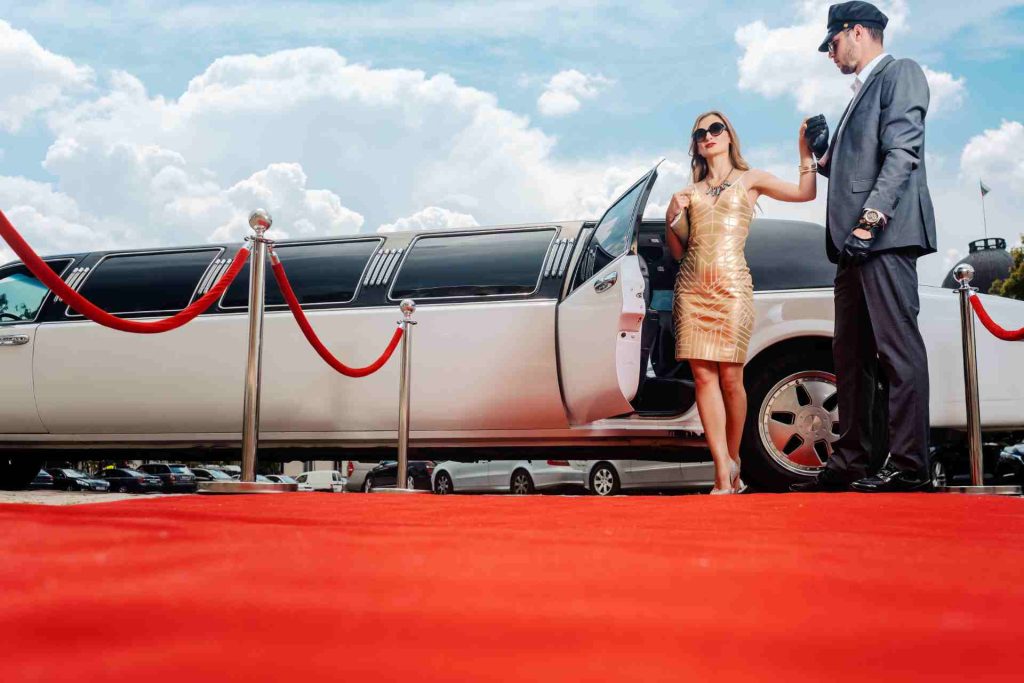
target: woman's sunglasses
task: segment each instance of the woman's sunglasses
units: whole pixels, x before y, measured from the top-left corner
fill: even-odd
[[[692,137],[695,142],[700,143],[704,142],[709,134],[713,137],[717,137],[726,130],[725,124],[720,122],[715,122],[706,129],[704,128],[699,128],[693,132]]]

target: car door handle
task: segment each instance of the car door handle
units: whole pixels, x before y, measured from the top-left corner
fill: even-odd
[[[27,344],[30,340],[30,336],[23,334],[16,334],[14,335],[4,335],[0,336],[0,346],[15,346]]]
[[[593,285],[596,292],[603,292],[611,288],[617,281],[618,277],[618,271],[614,271],[598,278]]]

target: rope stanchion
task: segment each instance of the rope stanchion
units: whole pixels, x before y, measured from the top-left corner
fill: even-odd
[[[978,296],[972,293],[969,300],[972,307],[985,328],[994,336],[1002,340],[1009,341],[1024,341],[1024,328],[1017,330],[1008,330],[995,323],[988,313],[985,309],[983,303]]]
[[[166,319],[146,322],[120,318],[104,311],[74,290],[40,258],[20,235],[0,210],[0,234],[32,274],[58,296],[62,298],[72,309],[99,324],[119,331],[142,334],[164,333],[183,326],[205,311],[218,300],[242,269],[249,257],[249,250],[243,246],[236,254],[232,265],[206,294],[178,313]]]
[[[272,251],[271,257],[273,273],[280,289],[296,321],[307,340],[322,359],[337,372],[349,377],[365,377],[377,371],[386,364],[399,344],[404,330],[400,327],[396,329],[390,341],[381,356],[370,365],[360,368],[353,368],[344,364],[335,357],[320,340],[313,329],[299,303],[289,282],[283,265]]]

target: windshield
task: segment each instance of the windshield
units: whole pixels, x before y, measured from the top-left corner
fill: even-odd
[[[182,465],[170,465],[169,468],[172,473],[189,473],[189,467]]]
[[[80,471],[72,469],[62,469],[63,473],[70,478],[88,478],[88,475]]]
[[[206,470],[213,480],[229,480],[233,479],[229,475],[222,471],[218,470]]]
[[[287,475],[276,475],[277,481],[281,483],[288,483],[290,484],[295,483],[299,483],[294,479]]]

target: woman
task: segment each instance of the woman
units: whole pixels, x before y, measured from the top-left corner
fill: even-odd
[[[700,115],[693,127],[690,150],[693,184],[673,195],[666,214],[666,241],[675,260],[682,258],[675,285],[673,310],[677,360],[689,360],[695,380],[697,405],[716,471],[714,494],[739,493],[746,488],[740,477],[740,445],[747,408],[743,377],[743,369],[754,320],[752,279],[744,257],[744,247],[755,204],[761,195],[785,202],[807,202],[816,197],[816,166],[803,134],[806,120],[798,135],[800,160],[798,184],[787,183],[767,171],[750,168],[741,155],[739,138],[728,119],[717,110]]]

